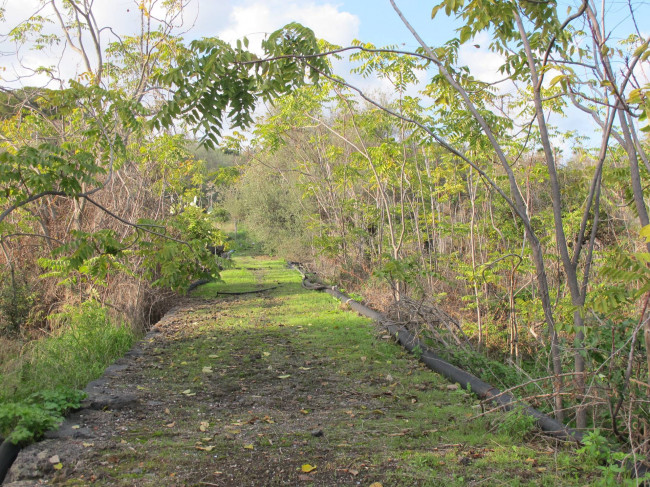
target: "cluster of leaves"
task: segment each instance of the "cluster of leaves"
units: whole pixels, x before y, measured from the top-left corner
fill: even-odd
[[[196,132],[202,132],[202,143],[209,147],[217,147],[225,119],[234,127],[247,127],[253,122],[252,115],[258,99],[270,100],[306,83],[304,62],[299,57],[313,58],[308,73],[308,79],[317,83],[321,72],[328,72],[327,62],[321,58],[318,43],[312,31],[298,23],[292,23],[273,33],[264,41],[262,46],[267,57],[262,59],[248,50],[248,40],[238,41],[235,47],[216,38],[205,38],[191,42],[187,52],[180,56],[177,67],[159,75],[159,81],[173,90],[171,100],[162,107],[152,122],[155,128],[170,126],[175,119],[182,119]]]
[[[628,252],[619,248],[614,250],[600,270],[600,275],[606,280],[607,285],[601,286],[591,299],[590,305],[595,311],[605,314],[612,313],[622,305],[634,303],[650,291],[650,269],[648,265],[650,261],[650,252]],[[650,225],[642,228],[641,235],[650,241]]]
[[[178,291],[185,291],[193,280],[205,278],[215,280],[219,280],[219,271],[229,265],[229,261],[215,256],[208,247],[227,246],[227,235],[216,228],[214,220],[204,210],[190,205],[181,213],[171,218],[168,222],[168,235],[156,235],[149,240],[140,242],[138,254],[145,256],[143,266],[146,274],[152,281],[153,285],[172,289]],[[156,222],[141,221],[140,224],[156,225]],[[166,238],[173,235],[179,238]]]
[[[71,240],[53,250],[51,257],[43,257],[37,261],[46,271],[41,278],[56,277],[61,279],[60,284],[77,284],[81,282],[91,282],[95,284],[106,286],[108,277],[111,271],[130,273],[128,269],[121,261],[125,256],[128,245],[118,237],[114,230],[104,229],[91,233],[73,230],[71,234]]]
[[[193,280],[202,278],[219,279],[219,271],[229,261],[213,256],[208,247],[226,244],[227,236],[216,228],[214,219],[203,210],[194,206],[188,206],[182,212],[163,221],[144,219],[138,221],[135,232],[127,239],[120,239],[114,230],[108,229],[91,232],[73,231],[71,241],[54,249],[52,257],[41,258],[37,261],[46,271],[41,277],[55,277],[60,279],[59,284],[74,285],[87,282],[93,286],[109,286],[109,275],[121,273],[133,276],[141,273],[133,265],[141,265],[144,276],[151,280],[153,285],[183,292]]]
[[[38,440],[49,430],[59,425],[68,411],[79,408],[85,396],[85,392],[61,388],[53,390],[44,391],[33,394],[23,401],[17,402],[6,402],[0,405],[0,433],[9,441],[17,445],[23,446]]]
[[[638,477],[630,475],[634,469],[630,469],[628,455],[624,452],[615,450],[608,439],[603,435],[599,429],[596,429],[587,433],[582,441],[582,445],[578,452],[587,465],[595,466],[602,471],[602,477],[597,480],[594,485],[598,487],[602,487],[635,486],[642,485],[650,479],[650,472]]]
[[[114,166],[126,157],[126,146],[121,135],[123,128],[134,130],[141,127],[139,117],[143,109],[138,103],[127,99],[119,92],[72,82],[70,88],[62,90],[47,90],[39,93],[34,102],[36,109],[28,114],[19,113],[16,120],[5,121],[5,131],[11,131],[11,124],[19,121],[22,133],[11,136],[56,140],[33,144],[22,144],[18,146],[6,142],[0,145],[0,202],[6,209],[0,219],[4,219],[8,211],[47,195],[56,195],[77,197],[86,190],[103,184],[98,178],[112,170]],[[80,136],[74,138],[68,137],[61,141],[57,139],[66,124],[80,126]]]

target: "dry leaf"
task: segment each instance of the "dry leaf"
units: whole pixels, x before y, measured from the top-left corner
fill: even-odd
[[[368,487],[383,487],[383,485],[379,482],[375,482],[373,483]]]
[[[210,374],[213,373],[212,367],[208,366],[204,366],[202,369],[202,373]]]
[[[451,391],[456,390],[458,390],[459,386],[458,384],[450,384],[446,386],[446,389]]]
[[[302,472],[307,473],[309,473],[313,471],[317,468],[315,465],[313,466],[309,464],[303,464],[301,468]]]
[[[175,422],[172,422],[165,425],[165,426],[169,428],[171,428],[175,426]]]
[[[209,427],[209,422],[205,421],[201,421],[200,424],[199,429],[201,432],[205,432]]]
[[[52,466],[56,470],[61,470],[63,467],[62,463],[58,462],[60,463],[58,463]]]
[[[285,374],[287,375],[281,375],[277,377],[280,379],[286,379],[292,376],[289,374]]]
[[[198,450],[209,452],[210,452],[216,447],[212,445],[207,445],[209,446],[196,446],[194,447]]]
[[[248,444],[243,446],[244,449],[254,450],[254,445],[252,444]]]
[[[301,413],[306,415],[309,414],[309,411],[305,409],[301,409],[300,411]]]
[[[94,445],[94,443],[83,442],[82,445],[87,448],[95,446]]]

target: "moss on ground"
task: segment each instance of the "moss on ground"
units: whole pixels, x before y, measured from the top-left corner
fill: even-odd
[[[302,289],[298,273],[287,269],[283,261],[249,257],[236,259],[237,268],[223,272],[223,282],[203,285],[148,344],[139,367],[126,373],[122,387],[139,393],[141,409],[104,412],[107,424],[115,425],[106,439],[86,448],[86,456],[55,474],[57,481],[66,485],[193,485],[256,486],[291,485],[317,486],[370,485],[377,481],[387,486],[476,485],[587,485],[597,474],[583,466],[570,446],[558,445],[522,423],[510,422],[509,429],[500,427],[505,419],[499,412],[484,416],[476,397],[455,388],[402,350],[383,330],[355,314],[328,295]],[[256,294],[228,295],[220,293],[261,289],[273,286],[272,290]],[[303,465],[317,467],[310,472],[303,472]]]

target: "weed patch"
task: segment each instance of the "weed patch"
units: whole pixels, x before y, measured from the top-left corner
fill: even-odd
[[[87,302],[77,307],[69,307],[54,318],[58,326],[51,336],[29,343],[21,354],[4,363],[1,376],[0,401],[12,401],[21,400],[37,392],[59,388],[82,389],[87,383],[96,378],[117,358],[123,355],[132,345],[136,338],[133,331],[125,324],[116,324],[111,321],[106,310],[94,302]]]

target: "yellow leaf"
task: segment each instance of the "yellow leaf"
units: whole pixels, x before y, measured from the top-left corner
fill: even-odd
[[[63,467],[62,463],[58,462],[60,463],[58,463],[52,466],[56,470],[61,470]]]
[[[308,473],[313,471],[317,468],[315,465],[313,466],[309,464],[303,464],[301,468],[302,472]]]
[[[286,379],[292,376],[289,374],[287,374],[285,375],[278,376],[279,379]]]
[[[305,409],[301,409],[300,411],[301,413],[306,415],[309,414],[309,411]]]
[[[383,485],[379,482],[375,482],[368,487],[383,487]]]
[[[82,445],[87,448],[95,446],[94,445],[94,443],[83,442]]]
[[[254,445],[252,444],[248,444],[243,446],[244,449],[254,450]]]
[[[211,367],[210,366],[206,366],[202,368],[202,372],[207,374],[211,374],[213,371]]]
[[[640,232],[640,236],[645,237],[646,239],[646,243],[649,242],[650,242],[650,225],[643,226]]]
[[[196,446],[195,448],[198,450],[209,452],[210,452],[216,447],[212,445],[208,445],[210,446]]]

